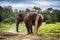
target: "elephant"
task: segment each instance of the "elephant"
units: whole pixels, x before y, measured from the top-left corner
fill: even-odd
[[[33,34],[32,26],[34,25],[36,32],[38,31],[39,25],[40,27],[42,23],[44,19],[44,18],[42,14],[37,12],[29,12],[27,13],[19,13],[16,19],[17,19],[16,22],[16,31],[19,32],[18,30],[19,24],[20,22],[24,22],[25,23],[28,34]],[[36,20],[37,16],[38,16],[40,17]],[[37,26],[35,22],[35,20],[37,23]],[[36,26],[36,27],[35,28],[35,26]]]

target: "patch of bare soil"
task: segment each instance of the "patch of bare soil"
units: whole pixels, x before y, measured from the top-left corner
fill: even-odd
[[[38,35],[32,35],[34,34],[24,35],[17,34],[6,32],[8,33],[4,32],[0,32],[0,40],[60,40],[60,34],[54,35],[40,35],[42,34]]]

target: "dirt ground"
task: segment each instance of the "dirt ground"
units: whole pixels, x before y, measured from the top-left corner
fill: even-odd
[[[41,35],[35,35],[31,34],[27,35],[16,34],[7,32],[8,33],[2,32],[0,32],[0,40],[60,40],[60,34],[54,35],[45,35],[39,34]]]

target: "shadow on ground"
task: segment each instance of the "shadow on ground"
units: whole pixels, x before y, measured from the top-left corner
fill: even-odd
[[[26,35],[16,34],[8,32],[7,33],[5,32],[0,32],[0,40],[60,40],[60,34],[54,35],[40,35],[42,34],[38,35],[31,35],[33,34]]]

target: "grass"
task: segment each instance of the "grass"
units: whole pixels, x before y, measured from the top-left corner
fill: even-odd
[[[60,22],[56,22],[56,24],[46,24],[44,21],[40,27],[39,26],[38,34],[51,34],[60,33]],[[16,24],[14,22],[12,25],[8,24],[1,24],[0,31],[7,32],[10,28],[16,28]],[[19,26],[19,30],[20,32],[25,34],[26,32],[27,34],[27,31],[24,23],[20,23]],[[15,30],[16,29],[14,29],[14,30]]]
[[[0,29],[0,31],[6,32],[8,29],[9,31],[9,29],[11,25],[7,24],[1,24]]]
[[[55,23],[57,24],[50,24],[42,23],[42,24],[39,29],[38,32],[38,34],[51,34],[60,33],[60,23],[58,22]]]

